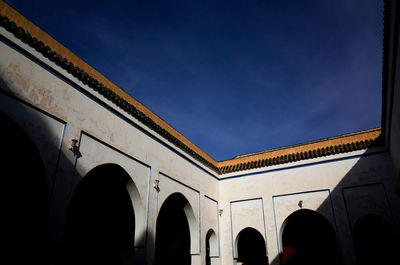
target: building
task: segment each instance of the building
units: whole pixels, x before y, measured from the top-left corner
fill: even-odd
[[[60,264],[305,264],[391,264],[399,250],[400,214],[400,139],[399,2],[387,0],[385,5],[382,89],[382,127],[321,140],[237,157],[223,162],[216,161],[144,106],[1,0],[0,3],[0,111],[2,138],[3,196],[2,201],[4,260],[12,259],[15,263]]]

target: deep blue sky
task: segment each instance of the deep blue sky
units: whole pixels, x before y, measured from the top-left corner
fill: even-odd
[[[234,156],[323,138],[380,126],[383,16],[383,5],[381,0],[303,0],[225,1],[195,0],[89,1],[59,1],[5,0],[12,6],[145,105],[217,160],[225,160]]]

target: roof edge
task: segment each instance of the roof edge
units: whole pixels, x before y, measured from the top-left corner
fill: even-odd
[[[273,152],[275,151],[289,149],[295,147],[302,146],[314,143],[325,142],[331,140],[348,137],[350,136],[359,135],[371,132],[380,131],[381,131],[381,127],[375,127],[377,128],[373,128],[369,129],[340,135],[311,141],[282,147],[275,148],[263,151],[252,153],[235,156],[234,158],[226,160],[227,161],[246,157],[263,154]],[[219,161],[222,162],[224,161]]]
[[[221,162],[219,162],[219,173],[224,174],[263,167],[265,167],[293,162],[343,153],[366,149],[372,147],[384,145],[384,142],[381,127],[352,133],[305,143],[269,150],[262,152],[237,157],[233,159]]]
[[[218,174],[217,161],[210,156],[177,131],[170,125],[159,117],[146,107],[108,79],[95,69],[56,40],[2,0],[0,0],[0,26],[4,28],[11,33],[18,39],[25,43],[62,68],[89,87],[141,122],[149,128],[199,162]]]
[[[69,73],[86,85],[110,101],[122,110],[142,123],[166,140],[217,174],[222,174],[286,163],[318,157],[364,149],[383,144],[382,138],[386,131],[380,127],[318,140],[254,153],[236,156],[232,159],[218,162],[142,104],[112,82],[56,40],[2,0],[0,0],[0,27],[4,28],[11,33],[18,39],[25,43]],[[387,47],[387,41],[389,33],[384,27],[383,63],[388,60],[385,51]],[[388,11],[391,6],[387,3],[385,7],[384,22],[389,19]],[[382,78],[384,83],[386,68],[384,67]],[[383,89],[382,98],[386,96],[385,89]]]

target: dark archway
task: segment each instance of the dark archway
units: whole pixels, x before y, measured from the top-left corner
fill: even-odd
[[[400,264],[400,260],[398,256],[400,249],[399,241],[395,230],[392,225],[381,217],[374,215],[366,215],[357,220],[354,226],[353,236],[357,257],[357,264],[361,265],[378,264]]]
[[[185,207],[187,207],[188,203],[187,199],[180,193],[174,193],[167,198],[163,204],[158,215],[156,227],[155,260],[155,265],[191,265],[190,241],[190,232],[189,225],[185,211]]]
[[[206,249],[206,255],[205,262],[206,260],[206,265],[211,265],[210,248],[210,238],[212,234],[213,233],[207,233],[206,238],[206,243],[205,241]]]
[[[2,143],[2,151],[0,152],[2,189],[1,210],[2,227],[0,236],[3,248],[2,255],[3,263],[24,264],[42,264],[44,256],[44,238],[48,191],[47,186],[47,176],[39,153],[36,146],[28,135],[18,124],[4,114],[0,112],[0,121],[1,125],[0,136]]]
[[[264,239],[260,232],[253,228],[248,227],[242,230],[238,235],[237,241],[237,246],[238,256],[237,261],[247,265],[268,265],[268,258],[266,254],[266,248]]]
[[[337,244],[336,234],[332,226],[327,219],[320,214],[312,210],[302,209],[293,213],[286,219],[282,228],[281,238],[282,242],[282,247],[281,264],[289,265],[300,264],[315,265],[319,264],[334,265],[341,264],[341,256]]]
[[[127,190],[127,184],[130,178],[127,172],[119,166],[115,164],[106,164],[98,166],[90,171],[81,181],[77,187],[71,200],[70,209],[67,217],[67,221],[65,239],[65,257],[63,261],[67,264],[102,264],[106,265],[113,264],[133,264],[134,258],[134,245],[135,223],[134,212],[129,194]]]
[[[206,258],[205,256],[206,265],[210,265],[212,264],[211,260],[219,255],[218,254],[218,242],[216,234],[213,230],[214,229],[209,229],[209,230],[206,235],[205,246],[206,244]]]

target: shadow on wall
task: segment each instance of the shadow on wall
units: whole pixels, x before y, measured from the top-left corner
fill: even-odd
[[[358,264],[399,264],[398,254],[400,249],[400,245],[393,226],[380,216],[369,214],[371,215],[366,215],[357,220],[356,224],[354,226],[354,237],[356,252],[358,259]]]
[[[0,108],[1,135],[4,150],[1,154],[2,174],[2,217],[4,224],[1,231],[1,239],[4,250],[2,257],[3,263],[24,264],[145,264],[146,252],[142,252],[141,262],[137,262],[138,258],[134,245],[135,235],[135,221],[132,203],[127,187],[130,177],[119,165],[107,164],[94,168],[83,178],[76,172],[74,164],[60,151],[60,146],[49,145],[46,139],[52,139],[54,134],[43,119],[26,110],[33,107],[18,101],[18,103]],[[55,168],[56,172],[46,171],[46,163],[40,150],[46,150],[47,154],[60,154],[51,158],[57,161]],[[40,139],[32,135],[32,131],[28,126],[33,123],[40,132]],[[0,92],[0,97],[13,98]],[[18,117],[13,113],[19,113]]]
[[[238,235],[237,241],[238,257],[237,261],[243,264],[249,265],[264,264],[268,264],[268,258],[266,254],[266,247],[265,243],[264,238],[259,231],[253,228],[248,227],[242,230]]]
[[[384,182],[396,182],[395,176],[387,175],[391,170],[385,167],[392,165],[388,161],[389,157],[382,158],[382,164],[376,164],[373,154],[360,157],[358,161],[347,173],[316,211],[305,209],[300,209],[291,214],[284,222],[279,235],[280,253],[279,258],[272,260],[270,264],[278,265],[329,264],[333,265],[352,264],[360,265],[379,264],[400,264],[398,253],[400,249],[398,215],[392,213],[385,188]],[[332,224],[323,214],[328,209],[332,210],[334,219]],[[373,199],[376,195],[375,190],[379,191],[382,190],[381,202]],[[341,206],[345,212],[340,210]]]
[[[82,180],[76,189],[72,198],[69,212],[67,218],[65,237],[64,256],[62,259],[62,264],[133,264],[134,260],[135,216],[129,194],[126,188],[130,177],[120,166],[113,164],[106,164],[98,166],[90,171]]]
[[[154,265],[169,265],[173,264],[178,265],[191,265],[190,240],[190,233],[189,224],[184,209],[188,202],[186,198],[181,193],[174,193],[169,196],[163,204],[159,212],[156,225],[155,259]]]
[[[327,219],[320,214],[311,210],[305,209],[301,209],[291,214],[286,220],[283,226],[281,238],[283,249],[281,257],[281,264],[316,264],[335,265],[342,264],[334,229]]]
[[[2,127],[0,131],[0,138],[3,142],[1,155],[2,175],[2,184],[1,213],[3,225],[1,226],[2,256],[3,263],[24,264],[32,263],[41,264],[44,262],[44,237],[46,218],[48,189],[46,173],[38,151],[35,145],[22,128],[5,114],[0,112],[0,119]]]
[[[206,235],[205,244],[205,265],[210,265],[214,264],[212,260],[219,259],[219,253],[218,240],[217,235],[213,229],[209,229]]]
[[[15,264],[56,264],[56,259],[58,264],[132,264],[132,259],[136,259],[133,242],[135,231],[134,211],[126,188],[129,176],[119,165],[109,164],[96,167],[83,178],[76,171],[66,154],[59,152],[59,146],[46,144],[45,140],[54,136],[45,121],[27,111],[23,103],[17,103],[13,109],[1,109],[0,120],[2,125],[1,136],[3,150],[1,154],[2,176],[2,219],[4,223],[1,234],[4,251],[2,258],[6,264],[10,259]],[[340,258],[322,255],[328,248],[334,254],[336,247],[347,262],[353,247],[356,251],[357,261],[351,257],[350,264],[400,264],[397,254],[399,248],[398,229],[395,225],[400,215],[391,213],[382,178],[387,182],[389,178],[395,181],[397,176],[388,174],[389,156],[380,158],[377,166],[373,153],[360,158],[316,211],[322,213],[328,209],[332,210],[336,219],[333,224],[323,219],[323,215],[313,214],[301,210],[288,218],[285,226],[279,235],[282,251],[281,258],[273,260],[270,264],[343,264]],[[174,194],[161,208],[157,222],[156,247],[156,264],[170,264],[171,256],[159,246],[172,246],[171,238],[175,238],[178,244],[173,251],[182,250],[182,255],[176,254],[173,264],[190,264],[190,237],[182,236],[190,233],[186,217],[182,210],[185,200]],[[44,145],[49,154],[60,154],[54,160],[58,161],[57,173],[47,171],[40,152]],[[350,199],[347,204],[345,196],[361,196],[371,211],[367,207],[362,215],[356,215]],[[374,190],[378,185],[383,191],[383,196],[387,204],[373,205],[365,194],[375,194]],[[41,139],[33,141],[25,120],[40,130]],[[68,220],[64,244],[60,245],[59,239],[63,237],[65,227],[64,220]],[[355,246],[343,245],[344,241],[353,239]],[[332,237],[332,230],[335,231],[335,237],[340,236],[340,240],[325,240]],[[20,113],[24,118],[19,120],[14,117],[13,113]],[[349,215],[353,221],[349,223],[344,215]],[[349,227],[350,235],[343,229],[344,225]],[[340,212],[340,207],[346,208],[346,212]],[[0,96],[13,97],[0,92]],[[266,260],[255,263],[267,264]],[[368,193],[363,193],[363,189],[367,189]],[[58,257],[54,256],[58,248]],[[380,211],[386,207],[388,211]],[[149,241],[153,237],[148,235]]]

